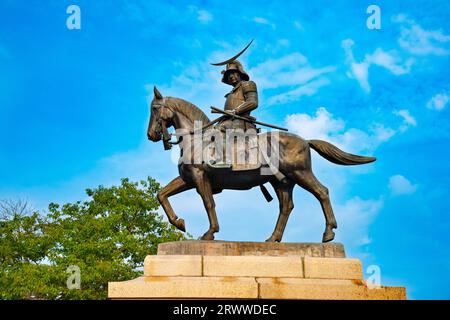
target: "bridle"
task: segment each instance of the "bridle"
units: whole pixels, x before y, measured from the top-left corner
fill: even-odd
[[[176,145],[180,143],[182,139],[182,137],[179,138],[178,141],[172,142],[171,139],[172,135],[169,133],[167,128],[168,126],[167,120],[163,119],[159,113],[159,118],[156,122],[155,130],[156,134],[160,135],[161,136],[162,134],[162,138],[164,149],[165,150],[170,150],[174,144],[175,145]],[[159,110],[162,108],[166,108],[174,114],[176,114],[175,113],[172,108],[164,104],[155,104],[151,106],[153,107],[151,108],[156,108]],[[163,103],[165,103],[165,98],[163,98]]]

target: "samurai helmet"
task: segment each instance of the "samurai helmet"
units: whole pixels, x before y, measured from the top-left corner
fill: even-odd
[[[235,71],[239,72],[242,80],[246,81],[250,80],[248,75],[244,70],[242,64],[237,60],[236,59],[246,51],[251,44],[252,44],[253,40],[251,40],[251,42],[241,51],[237,54],[231,58],[225,61],[217,63],[212,63],[212,65],[219,66],[226,65],[226,69],[221,72],[223,74],[222,81],[223,82],[227,84],[231,84],[228,81],[228,76],[230,72]]]
[[[221,72],[223,74],[222,81],[223,83],[230,84],[228,81],[228,77],[230,72],[235,71],[239,72],[240,75],[242,80],[247,81],[249,80],[249,76],[244,70],[242,65],[238,60],[234,60],[234,61],[229,63],[226,65],[226,69]]]

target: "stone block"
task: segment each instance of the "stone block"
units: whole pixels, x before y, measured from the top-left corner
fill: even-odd
[[[112,299],[211,299],[256,299],[258,296],[258,285],[255,278],[243,277],[140,277],[133,280],[118,282],[109,282],[108,287],[108,297]]]
[[[286,278],[256,278],[259,285],[259,299],[286,299],[325,300],[402,300],[406,299],[406,294],[404,288],[386,287],[382,287],[379,289],[369,289],[362,280],[312,279]]]
[[[202,256],[194,255],[177,255],[169,256],[147,255],[144,261],[144,276],[202,276]]]
[[[405,300],[407,299],[406,292],[406,288],[404,287],[392,287],[382,286],[379,288],[369,289],[368,287],[367,291],[368,295],[367,299],[370,300]]]
[[[321,279],[356,280],[362,280],[363,278],[362,265],[359,259],[323,258],[304,257],[304,272],[305,278]]]
[[[303,277],[303,263],[301,257],[289,256],[282,256],[278,257],[270,256],[203,256],[203,276],[230,276],[253,277]]]

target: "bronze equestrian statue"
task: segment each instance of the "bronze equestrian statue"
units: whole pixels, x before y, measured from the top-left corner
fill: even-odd
[[[200,239],[205,240],[214,240],[214,233],[219,232],[219,227],[213,195],[221,192],[225,189],[236,190],[247,190],[270,182],[278,198],[280,211],[274,231],[266,241],[273,242],[281,242],[289,216],[294,207],[292,192],[296,184],[312,193],[320,202],[325,218],[326,224],[322,242],[332,241],[335,236],[333,229],[338,228],[330,201],[328,189],[319,182],[311,170],[311,148],[328,160],[338,165],[358,165],[373,162],[376,158],[355,155],[344,152],[328,142],[317,140],[306,140],[294,134],[281,131],[258,133],[258,139],[266,139],[269,145],[277,144],[278,156],[277,173],[269,174],[262,174],[260,169],[237,171],[212,167],[206,163],[194,161],[195,153],[192,149],[184,150],[179,162],[179,175],[158,192],[158,199],[168,217],[169,222],[180,230],[185,231],[185,222],[175,214],[168,200],[170,196],[195,188],[202,199],[208,215],[210,226]],[[164,140],[166,150],[170,139],[167,128],[172,127],[177,131],[188,132],[179,139],[185,143],[194,144],[194,125],[196,121],[209,125],[213,122],[195,105],[182,99],[171,97],[163,97],[155,86],[153,99],[150,106],[150,118],[147,133],[148,139],[154,142]],[[227,65],[221,81],[234,87],[226,97],[225,110],[228,116],[219,118],[215,127],[221,129],[255,129],[250,112],[258,106],[257,88],[236,58],[249,47],[250,43],[244,50],[226,62],[214,65]],[[262,188],[267,200],[270,195]],[[270,162],[264,165],[271,166]]]

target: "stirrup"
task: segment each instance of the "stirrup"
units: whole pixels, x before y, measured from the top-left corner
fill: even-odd
[[[212,161],[208,162],[208,165],[213,168],[220,169],[230,169],[232,166],[233,165],[229,163],[219,162]]]

